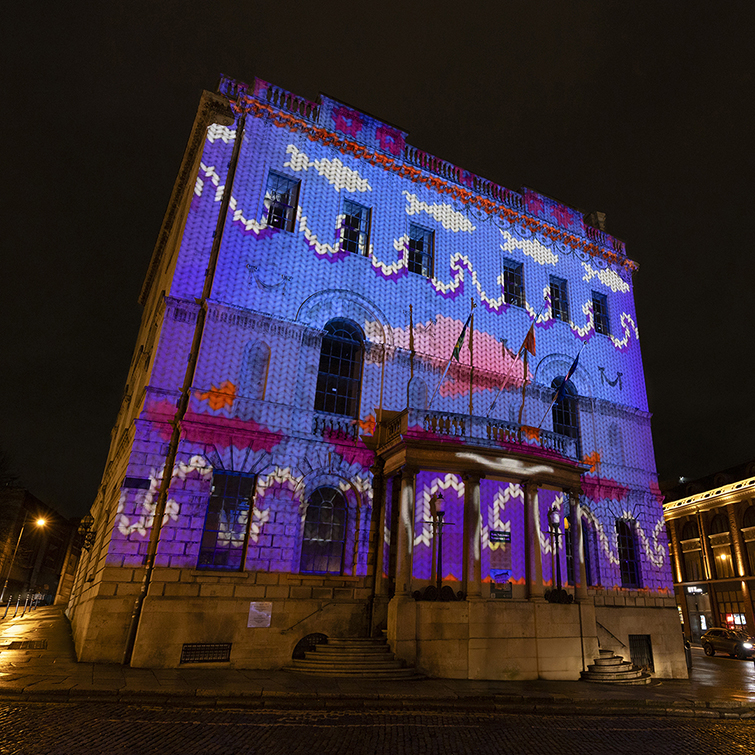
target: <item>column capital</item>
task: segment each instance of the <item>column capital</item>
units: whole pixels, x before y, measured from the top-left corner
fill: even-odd
[[[419,470],[415,467],[407,465],[403,465],[405,466],[400,467],[398,471],[402,479],[407,479],[416,477]]]
[[[466,480],[474,481],[478,482],[485,478],[485,474],[480,473],[476,472],[462,472],[460,475],[463,481],[468,481]]]

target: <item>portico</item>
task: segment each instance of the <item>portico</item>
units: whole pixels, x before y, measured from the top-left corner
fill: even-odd
[[[500,421],[485,423],[481,418],[442,416],[438,413],[410,409],[385,418],[377,433],[377,455],[381,462],[380,531],[385,533],[377,560],[384,567],[377,584],[376,604],[386,606],[388,639],[397,655],[434,675],[451,678],[576,679],[598,650],[594,608],[587,595],[579,510],[580,477],[585,467],[565,454],[567,438],[549,437],[522,440],[513,427],[507,439],[494,432]],[[448,561],[442,565],[444,584],[452,587],[457,600],[422,600],[423,589],[432,583],[433,531],[425,525],[428,496],[444,488],[450,528]],[[555,585],[551,557],[567,562],[563,536],[554,555],[553,540],[548,537],[546,512],[550,505],[558,505],[571,524],[569,543],[576,585],[566,586],[571,604],[551,603],[545,597]],[[509,548],[506,572],[510,575],[510,597],[500,598],[493,577],[492,558],[497,547]],[[490,532],[506,533],[506,547],[491,541]]]

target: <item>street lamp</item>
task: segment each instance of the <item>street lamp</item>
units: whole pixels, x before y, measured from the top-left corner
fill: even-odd
[[[573,601],[573,596],[562,589],[561,568],[559,548],[559,539],[562,535],[560,528],[560,518],[558,510],[555,503],[548,513],[548,518],[549,528],[548,533],[552,539],[552,547],[556,562],[557,588],[549,592],[546,597],[549,602],[560,603],[569,603]]]
[[[437,554],[436,577],[436,586],[439,600],[442,587],[442,534],[444,522],[444,499],[442,494],[439,493],[431,498],[431,507],[434,504],[433,526],[434,530],[434,536],[437,536]]]
[[[25,512],[22,525],[10,563],[2,590],[0,593],[0,603],[3,600],[9,581],[15,559],[27,522],[28,512]],[[45,518],[38,517],[35,523],[36,527],[43,527],[47,524]]]

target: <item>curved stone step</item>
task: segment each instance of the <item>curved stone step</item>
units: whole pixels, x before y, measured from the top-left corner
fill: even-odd
[[[619,679],[598,678],[583,671],[581,680],[586,682],[593,683],[632,685],[644,685],[649,684],[652,680],[652,675],[646,672],[641,672],[638,676],[629,678]]]

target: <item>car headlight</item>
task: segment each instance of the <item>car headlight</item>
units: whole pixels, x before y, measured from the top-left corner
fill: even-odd
[[[748,650],[753,648],[753,644],[748,642],[744,642],[742,646],[744,647],[742,648],[748,649]]]

